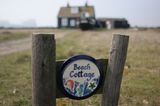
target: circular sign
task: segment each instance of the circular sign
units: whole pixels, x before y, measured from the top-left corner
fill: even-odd
[[[61,77],[63,90],[66,95],[67,96],[73,99],[84,99],[92,95],[96,91],[100,84],[101,80],[101,74],[96,64],[96,60],[93,58],[89,56],[85,55],[79,55],[71,58],[64,62],[63,66],[62,67],[62,72]]]

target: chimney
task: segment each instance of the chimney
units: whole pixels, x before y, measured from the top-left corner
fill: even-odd
[[[68,1],[67,3],[67,7],[70,7],[70,5]]]
[[[88,1],[86,1],[85,5],[87,8],[88,4]]]

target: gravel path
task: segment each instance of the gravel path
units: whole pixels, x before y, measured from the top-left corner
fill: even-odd
[[[3,55],[12,53],[20,51],[26,50],[31,48],[31,38],[29,38],[31,37],[27,38],[16,40],[9,41],[1,43],[0,44],[0,56]]]
[[[31,37],[27,37],[29,38],[25,38],[17,40],[5,41],[7,42],[0,43],[0,56],[12,53],[17,52],[18,52],[26,50],[31,49]],[[60,36],[55,36],[56,39],[62,38],[64,35],[58,35]]]

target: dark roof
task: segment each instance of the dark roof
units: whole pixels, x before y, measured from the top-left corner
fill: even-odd
[[[92,6],[78,6],[70,7],[72,6],[69,6],[65,7],[61,7],[59,12],[58,17],[81,17],[82,13],[88,12],[86,13],[88,13],[90,17],[95,17],[94,7]],[[78,8],[79,12],[77,13],[72,13],[71,10],[73,8]]]
[[[107,20],[112,21],[126,21],[126,19],[124,18],[97,18],[98,21],[109,21]]]

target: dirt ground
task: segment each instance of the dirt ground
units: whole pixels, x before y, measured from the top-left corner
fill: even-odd
[[[31,38],[30,37],[28,38],[17,40],[8,41],[6,42],[0,43],[0,55],[3,55],[12,53],[20,51],[26,50],[31,48]]]
[[[10,40],[5,42],[1,42],[0,45],[0,56],[16,52],[18,52],[30,49],[31,47],[31,40],[32,42],[31,38],[32,40],[31,36],[21,39],[15,40]],[[61,32],[56,32],[56,34],[55,39],[59,39],[64,37],[66,34],[67,33]],[[20,31],[24,32],[27,30],[9,30],[9,32],[13,32]],[[37,30],[35,31],[36,30],[31,30],[30,33],[35,32],[37,32]],[[1,33],[2,31],[2,30],[0,31]]]
[[[126,30],[120,30],[102,31],[101,33],[96,31],[91,31],[83,32],[79,30],[60,30],[54,29],[56,30],[50,29],[49,30],[43,29],[38,29],[24,30],[26,29],[18,30],[11,29],[9,30],[0,30],[0,32],[8,31],[9,32],[14,32],[14,33],[18,31],[19,32],[26,32],[30,33],[39,32],[55,32],[55,38],[58,39],[62,38],[66,35],[69,35],[75,31],[75,35],[76,33],[80,33],[82,36],[85,35],[85,37],[90,37],[91,35],[93,36],[92,39],[98,39],[97,37],[103,36],[109,40],[111,41],[112,38],[111,35],[119,33],[120,34],[129,35],[131,38],[130,42],[133,43],[140,42],[144,40],[148,42],[149,43],[154,41],[156,43],[160,41],[160,36],[157,36],[160,32],[159,30],[132,30],[134,29]],[[26,38],[15,40],[10,40],[5,42],[1,42],[0,45],[0,56],[7,54],[8,54],[21,51],[30,49],[31,47],[31,36],[29,36]],[[100,36],[95,37],[94,35],[100,34]],[[108,47],[110,45],[109,42],[105,42],[108,43]],[[151,37],[148,36],[152,36],[152,40]]]
[[[160,72],[160,38],[160,29],[132,29],[124,30],[126,29],[111,30],[99,29],[101,30],[83,31],[75,29],[52,29],[48,30],[44,29],[32,30],[12,30],[14,29],[5,31],[0,29],[1,36],[5,37],[3,33],[8,34],[17,34],[17,32],[28,35],[24,38],[19,38],[15,40],[9,40],[0,42],[0,106],[31,106],[31,102],[32,94],[31,96],[32,89],[31,72],[31,55],[30,51],[25,52],[24,50],[31,50],[31,37],[30,35],[34,32],[52,32],[56,34],[56,60],[65,59],[74,55],[75,54],[86,54],[92,56],[96,58],[108,58],[110,46],[111,48],[112,38],[114,34],[129,35],[129,43],[126,63],[123,76],[123,80],[121,86],[121,91],[119,103],[119,106],[160,106]],[[75,101],[66,98],[57,100],[57,106],[99,106],[101,99],[101,95],[96,95],[91,98],[81,101]]]

